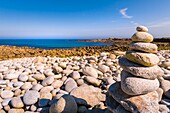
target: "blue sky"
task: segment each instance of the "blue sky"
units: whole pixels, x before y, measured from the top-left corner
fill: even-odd
[[[156,37],[166,37],[170,36],[170,0],[0,0],[0,37],[3,38],[97,38],[120,37],[131,37],[135,31],[135,27],[139,25],[144,25],[148,27],[150,32]]]

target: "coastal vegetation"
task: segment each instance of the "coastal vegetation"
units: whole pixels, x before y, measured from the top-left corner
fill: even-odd
[[[105,39],[100,39],[86,40],[82,40],[80,41],[91,42],[103,42],[108,43],[108,46],[100,46],[84,47],[65,49],[48,49],[34,48],[26,47],[8,46],[0,46],[0,60],[4,60],[16,58],[30,57],[39,56],[44,56],[44,57],[48,56],[55,57],[53,56],[60,57],[78,56],[85,56],[96,55],[102,52],[108,52],[112,53],[114,50],[119,51],[124,51],[128,50],[128,45],[131,41],[131,39],[127,38],[109,38]],[[170,50],[170,38],[155,38],[153,42],[154,43],[158,45],[158,50]]]

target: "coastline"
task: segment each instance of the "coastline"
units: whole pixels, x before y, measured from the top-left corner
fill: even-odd
[[[128,44],[129,44],[131,40],[128,38],[109,38],[105,39],[95,39],[89,40],[91,39],[86,40],[82,40],[80,41],[89,42],[103,42],[109,44],[105,46],[92,46],[73,48],[69,48],[57,49],[59,48],[53,49],[48,49],[34,48],[25,46],[19,47],[21,46],[0,46],[0,60],[6,60],[15,58],[34,57],[39,56],[48,57],[46,56],[54,57],[54,56],[58,57],[62,57],[79,56],[88,56],[97,55],[101,53],[102,52],[107,52],[111,53],[114,51],[127,51],[128,49]],[[154,43],[158,45],[158,50],[170,50],[170,38],[155,38],[153,42]]]

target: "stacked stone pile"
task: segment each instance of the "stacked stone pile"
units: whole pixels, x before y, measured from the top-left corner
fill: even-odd
[[[111,85],[109,89],[109,96],[107,99],[107,105],[110,111],[110,112],[117,113],[126,113],[130,112],[135,113],[158,113],[159,111],[159,101],[161,100],[162,94],[162,89],[159,88],[160,84],[158,78],[160,78],[165,74],[162,70],[158,65],[159,61],[160,61],[158,56],[154,53],[157,53],[157,47],[156,45],[151,43],[153,40],[153,36],[148,33],[147,34],[148,30],[147,28],[143,26],[139,26],[138,28],[137,26],[137,31],[132,37],[132,42],[129,46],[130,50],[126,52],[125,56],[119,59],[119,63],[123,70],[121,73],[121,81]]]

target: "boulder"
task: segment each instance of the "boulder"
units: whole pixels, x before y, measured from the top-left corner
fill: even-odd
[[[159,98],[157,92],[155,91],[148,93],[143,95],[133,96],[128,95],[122,91],[120,82],[116,82],[118,83],[113,84],[109,87],[109,91],[108,89],[110,95],[118,102],[127,110],[133,113],[158,113],[159,109],[158,98]]]
[[[77,113],[77,105],[73,97],[69,95],[63,95],[57,102],[51,105],[49,112],[52,113]]]
[[[105,95],[101,93],[101,89],[93,87],[94,86],[89,86],[85,84],[83,85],[82,85],[78,87],[73,89],[70,94],[71,95],[77,98],[84,99],[82,100],[86,101],[87,104],[93,107],[94,106],[100,103],[100,101],[105,101]]]
[[[129,95],[139,95],[144,94],[157,90],[159,87],[159,83],[158,79],[152,80],[141,78],[133,76],[125,71],[122,71],[121,74],[121,87],[124,92]]]
[[[160,77],[164,75],[164,71],[158,66],[157,65],[150,67],[146,67],[130,61],[126,58],[124,57],[123,57],[119,59],[119,65],[126,71],[130,73],[135,76],[142,77],[148,79],[154,79]]]
[[[133,51],[127,51],[126,54],[126,58],[131,61],[145,66],[149,66],[148,67],[157,65],[159,62],[159,57],[157,55],[150,53],[139,52]]]

